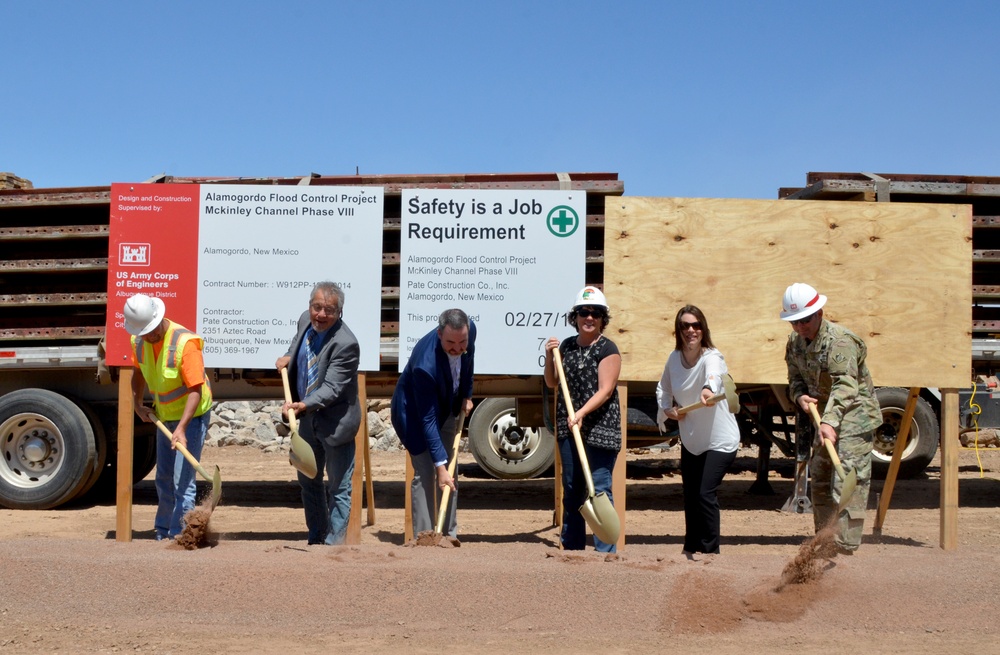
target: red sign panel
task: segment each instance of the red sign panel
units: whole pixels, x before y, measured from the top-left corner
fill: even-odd
[[[137,293],[158,297],[165,303],[167,317],[192,330],[196,329],[199,231],[199,184],[128,184],[124,183],[111,186],[110,233],[108,271],[108,306],[106,332],[107,361],[110,366],[123,365],[129,361],[130,338],[124,327],[123,308],[127,299]]]

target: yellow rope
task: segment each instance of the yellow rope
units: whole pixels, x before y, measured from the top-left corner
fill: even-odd
[[[979,436],[978,417],[982,412],[981,406],[977,403],[973,402],[977,389],[977,384],[973,380],[973,389],[969,401],[969,406],[971,417],[972,415],[975,430],[974,435],[975,450],[980,473],[980,478],[984,478],[984,471],[979,451]]]

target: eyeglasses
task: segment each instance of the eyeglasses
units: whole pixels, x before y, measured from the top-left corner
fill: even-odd
[[[815,313],[805,318],[788,321],[793,325],[805,325],[812,322],[812,321],[816,315]]]
[[[588,318],[592,317],[596,318],[601,319],[605,317],[605,313],[603,310],[599,309],[583,307],[584,308],[578,308],[576,311],[577,316],[584,318]]]
[[[702,322],[680,322],[680,329],[682,332],[689,329],[698,330],[703,330]]]
[[[338,307],[332,306],[328,306],[316,303],[310,305],[310,309],[317,314],[324,312],[327,316],[331,316],[339,313]]]

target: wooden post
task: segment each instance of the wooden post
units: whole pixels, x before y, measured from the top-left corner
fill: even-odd
[[[359,379],[359,385],[362,410],[364,414],[362,425],[364,429],[363,460],[364,469],[365,489],[367,508],[367,526],[373,526],[375,523],[375,504],[373,490],[373,483],[370,453],[370,435],[368,427],[367,414],[367,395],[366,378],[363,372]]]
[[[945,550],[954,550],[958,544],[958,527],[957,520],[958,498],[959,398],[957,389],[942,389],[941,442],[940,441],[941,479],[940,547]]]
[[[883,487],[873,529],[873,533],[877,534],[881,533],[884,520],[887,512],[897,476],[903,452],[906,448],[910,427],[919,395],[919,387],[911,387],[901,423],[900,430],[897,435],[889,468]]]
[[[361,508],[362,510],[364,456],[367,450],[368,444],[365,373],[358,373],[359,391],[359,402],[362,414],[362,419],[355,437],[355,460],[351,483],[351,506],[344,543],[348,545],[357,545],[361,543]]]
[[[132,491],[134,436],[134,406],[131,386],[135,369],[129,366],[119,368],[117,451],[116,510],[116,541],[132,542]]]
[[[414,472],[413,467],[408,450],[406,451],[405,460],[404,502],[404,543],[411,541],[414,537],[413,531],[412,512],[412,503],[411,488]]]
[[[621,528],[616,547],[618,552],[623,551],[625,544],[626,522],[625,516],[626,498],[626,471],[627,449],[627,400],[628,396],[627,385],[619,380],[618,387],[618,392],[621,411],[621,424],[622,446],[614,465],[612,483],[612,492],[615,508],[618,514]]]

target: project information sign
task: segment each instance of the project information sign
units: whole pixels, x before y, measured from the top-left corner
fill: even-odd
[[[551,336],[564,337],[573,333],[566,320],[576,295],[585,283],[585,251],[586,193],[580,191],[406,189],[402,190],[400,293],[400,333],[399,368],[402,372],[416,342],[436,326],[441,311],[457,307],[466,312],[477,325],[476,374],[540,375],[544,361],[544,341]]]
[[[205,366],[220,368],[273,368],[275,360],[285,353],[296,332],[299,316],[306,310],[313,284],[326,280],[338,283],[346,294],[342,316],[361,344],[360,370],[370,371],[379,369],[383,192],[381,187],[336,187],[168,184],[114,184],[111,190],[107,344],[108,364],[126,363],[129,357],[129,336],[122,327],[125,300],[136,292],[158,297],[165,302],[167,317],[204,337]]]

